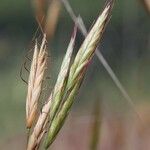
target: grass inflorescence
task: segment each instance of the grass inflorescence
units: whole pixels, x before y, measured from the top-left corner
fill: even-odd
[[[52,144],[63,125],[69,113],[76,96],[79,91],[80,87],[82,84],[86,71],[95,53],[97,47],[102,37],[103,33],[110,18],[111,9],[113,4],[111,0],[106,6],[98,18],[86,37],[78,51],[73,61],[72,56],[74,47],[77,30],[77,26],[76,24],[69,44],[61,66],[60,71],[58,75],[56,83],[53,89],[49,95],[49,98],[45,102],[40,112],[41,113],[37,113],[39,102],[40,95],[42,88],[42,82],[44,78],[45,70],[47,67],[47,56],[46,37],[45,33],[39,51],[36,42],[33,55],[28,83],[28,90],[26,104],[26,113],[27,127],[32,129],[30,133],[27,146],[27,150],[32,150],[39,149],[40,144],[42,140],[45,136],[45,149],[49,148],[51,144]]]

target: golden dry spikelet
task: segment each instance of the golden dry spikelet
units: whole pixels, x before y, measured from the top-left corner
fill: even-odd
[[[50,109],[51,104],[51,100],[52,98],[51,96],[48,100],[48,102],[43,106],[42,111],[35,126],[31,135],[30,135],[27,147],[27,150],[33,150],[37,148],[37,146],[38,148],[41,141],[46,130],[46,127],[48,119],[48,113]]]
[[[38,49],[37,42],[35,45],[33,57],[31,65],[31,67],[28,82],[28,87],[26,103],[26,124],[27,128],[31,128],[35,119],[37,115],[37,111],[38,103],[40,96],[42,88],[42,84],[47,65],[47,59],[46,42],[46,36],[44,36],[40,49],[39,51]]]

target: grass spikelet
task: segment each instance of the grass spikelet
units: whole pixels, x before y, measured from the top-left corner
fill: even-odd
[[[75,25],[74,31],[72,35],[72,37],[69,45],[65,56],[63,60],[59,74],[57,80],[55,87],[54,86],[53,99],[52,104],[50,112],[50,121],[52,121],[61,103],[61,101],[63,97],[64,94],[65,96],[65,91],[67,82],[70,69],[70,66],[71,58],[74,46],[76,34],[77,29]]]
[[[101,38],[106,25],[107,20],[108,21],[112,3],[108,3],[108,4],[105,8],[102,13],[99,17],[91,30],[84,41],[79,50],[71,67],[69,74],[65,91],[65,95],[63,97],[64,102],[60,109],[55,116],[50,125],[47,138],[46,137],[45,148],[47,149],[52,143],[56,137],[56,136],[63,125],[64,122],[67,116],[74,101],[74,99],[79,89],[84,77],[87,67],[91,60],[97,47],[99,42]],[[56,100],[54,97],[53,101],[57,101],[57,97]]]
[[[38,49],[37,42],[35,45],[33,57],[31,65],[31,67],[28,82],[28,89],[26,103],[26,124],[27,128],[31,128],[35,120],[37,111],[38,103],[40,96],[42,88],[42,83],[44,78],[44,74],[46,70],[47,66],[47,60],[46,43],[46,37],[44,36],[40,49],[39,51]]]

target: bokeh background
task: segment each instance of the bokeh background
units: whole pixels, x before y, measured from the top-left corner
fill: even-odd
[[[11,139],[21,138],[26,131],[25,126],[25,104],[27,85],[20,79],[20,72],[21,66],[25,60],[24,57],[31,48],[33,44],[33,40],[32,40],[38,26],[35,17],[34,7],[32,1],[20,0],[1,0],[0,7],[0,146],[2,145],[11,143]],[[150,96],[150,18],[150,14],[145,8],[142,0],[116,0],[113,11],[111,20],[107,27],[100,46],[100,50],[133,100],[137,108],[142,105],[143,110],[145,110],[145,102],[148,107]],[[135,112],[131,106],[122,95],[102,65],[95,56],[90,66],[86,75],[86,77],[73,109],[75,114],[77,114],[76,120],[82,116],[87,116],[91,114],[95,100],[99,99],[100,100],[103,112],[123,118],[127,113],[134,114]],[[51,89],[60,67],[61,62],[66,50],[74,24],[65,10],[63,6],[62,6],[55,34],[51,40],[48,48],[50,55],[50,65],[49,70],[50,82],[49,89]],[[105,3],[105,0],[69,0],[70,3],[75,11],[76,15],[81,15],[88,29],[89,29],[103,8]],[[76,43],[75,51],[77,51],[84,38],[80,32],[78,32]],[[26,79],[27,73],[23,70],[23,74]],[[6,149],[5,145],[2,149]]]

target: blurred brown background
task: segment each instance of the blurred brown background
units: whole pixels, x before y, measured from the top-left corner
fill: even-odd
[[[104,35],[100,48],[102,53],[122,83],[134,101],[135,106],[142,116],[143,124],[141,125],[132,107],[128,103],[117,88],[104,68],[95,57],[89,69],[84,83],[76,100],[72,114],[69,118],[58,141],[57,147],[53,149],[68,149],[72,150],[77,149],[87,149],[92,121],[92,108],[93,110],[95,100],[99,99],[101,103],[103,117],[102,121],[100,145],[101,149],[108,150],[118,149],[147,150],[150,148],[148,142],[150,139],[149,128],[150,118],[149,120],[150,78],[150,14],[148,10],[149,6],[149,0],[136,0],[116,0],[113,11],[112,17]],[[25,140],[24,136],[26,131],[25,126],[25,112],[26,86],[22,81],[19,74],[21,66],[24,61],[24,57],[28,51],[32,48],[33,41],[32,40],[38,26],[35,17],[35,7],[33,6],[33,2],[24,0],[1,0],[0,9],[0,95],[0,148],[4,150],[7,149],[13,149],[13,144],[15,149],[23,149],[22,146]],[[60,16],[59,16],[55,34],[51,40],[49,47],[50,59],[50,88],[51,88],[56,79],[58,71],[69,41],[72,29],[74,24],[65,10],[63,6],[61,6]],[[70,3],[75,11],[76,15],[81,15],[88,29],[89,29],[95,19],[104,6],[105,2],[104,0],[69,0]],[[80,33],[78,33],[75,50],[76,52],[84,38]],[[27,73],[23,72],[26,78]],[[54,22],[54,17],[51,21]]]

